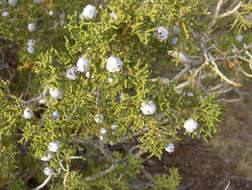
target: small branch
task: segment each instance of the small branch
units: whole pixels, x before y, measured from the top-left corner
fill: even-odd
[[[138,149],[139,148],[138,145],[135,145],[129,149],[128,152],[130,154],[132,154],[134,150]]]
[[[171,81],[180,80],[178,79],[182,78],[185,74],[186,73],[191,69],[191,66],[190,65],[186,65],[184,69],[179,72]]]
[[[212,87],[212,88],[207,91],[210,92],[211,92],[221,89],[225,88],[229,85],[225,83],[221,83],[223,84],[219,84],[214,87]]]
[[[100,88],[100,84],[98,87],[98,89],[96,93],[96,108],[98,108],[99,104]],[[100,119],[99,117],[99,121],[100,123]]]
[[[66,166],[67,171],[65,175],[64,174],[63,186],[64,184],[64,189],[67,189],[67,185],[66,184],[67,178],[69,174],[69,166],[67,163]]]
[[[211,58],[211,61],[209,58],[207,54],[206,53],[204,54],[207,64],[211,63],[212,65],[211,67],[215,72],[217,74],[225,81],[230,84],[237,87],[241,87],[241,84],[240,83],[236,83],[229,79],[219,70],[217,65],[214,60],[213,56],[210,54]]]
[[[219,1],[216,8],[215,13],[213,17],[213,19],[211,23],[210,23],[208,27],[208,32],[209,30],[210,34],[213,27],[216,23],[218,18],[221,7],[223,3],[223,0],[219,0]]]
[[[44,98],[45,98],[46,94],[48,93],[48,89],[45,89],[42,94],[42,95],[39,96],[31,99],[31,100],[26,101],[22,101],[23,103],[23,105],[28,105],[32,103],[40,100]]]
[[[66,170],[62,163],[62,159],[61,161],[58,154],[58,152],[56,152],[56,156],[61,168],[62,168],[63,171],[68,172],[67,168]]]
[[[239,65],[239,67],[242,73],[246,76],[252,78],[252,74],[250,74],[244,71],[242,67]]]
[[[23,99],[26,99],[27,94],[30,87],[31,81],[31,72],[29,72],[28,81],[27,86],[25,92],[23,96]]]
[[[230,181],[228,181],[228,183],[224,190],[228,190],[230,185]]]
[[[50,174],[45,180],[42,184],[35,188],[34,190],[38,190],[43,188],[50,180],[51,179],[53,174]]]
[[[223,74],[222,73],[218,68],[217,64],[213,61],[211,61],[212,66],[211,66],[214,70],[223,80],[232,85],[237,87],[241,87],[241,84],[240,83],[236,83],[229,79]]]
[[[145,153],[144,151],[140,151],[136,153],[132,158],[133,159],[139,156],[140,156]]]
[[[124,175],[126,175],[126,171],[121,174],[120,175],[116,181],[115,184],[118,184]]]
[[[143,168],[141,170],[146,178],[150,181],[154,180],[153,179],[152,175]]]
[[[72,156],[70,157],[71,161],[73,159],[81,159],[86,160],[84,157],[80,156]]]
[[[84,180],[87,181],[91,181],[101,177],[114,171],[116,168],[114,165],[110,165],[112,166],[106,170],[100,172],[92,176],[85,177]]]
[[[229,87],[225,89],[221,89],[217,91],[207,93],[212,95],[217,94],[224,94],[231,91],[233,88],[234,87]]]
[[[108,160],[110,160],[112,163],[113,165],[115,162],[115,160],[109,155],[110,154],[106,152],[105,149],[100,146],[99,145],[87,140],[82,140],[78,138],[74,137],[76,138],[73,138],[74,141],[78,143],[87,144],[89,144],[93,146],[102,152]]]
[[[240,102],[241,100],[241,98],[233,99],[225,99],[223,98],[219,100],[220,102],[231,103]]]
[[[185,55],[181,52],[178,53],[177,51],[168,51],[168,54],[175,58],[179,59],[180,62],[184,64],[189,64],[193,62],[195,62],[198,60],[192,60],[190,59]]]
[[[207,62],[203,63],[199,68],[198,67],[194,73],[191,78],[191,83],[193,84],[195,80],[195,78],[198,74],[207,64]]]
[[[238,6],[237,4],[233,9],[228,11],[224,13],[219,15],[218,17],[221,18],[229,16],[237,11],[241,6],[241,1],[239,4],[238,2]]]

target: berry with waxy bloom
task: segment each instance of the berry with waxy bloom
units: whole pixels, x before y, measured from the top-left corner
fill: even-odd
[[[165,150],[170,153],[174,152],[175,148],[175,147],[173,143],[170,143],[165,146]]]
[[[36,42],[34,39],[29,39],[27,44],[29,45],[27,46],[34,46]]]
[[[78,61],[77,62],[77,70],[80,72],[88,72],[88,71],[90,64],[87,58],[85,57],[80,57]]]
[[[178,41],[178,37],[176,37],[172,39],[171,45],[175,45]]]
[[[55,120],[60,118],[61,117],[59,113],[56,111],[52,113],[52,120]]]
[[[106,68],[109,72],[114,73],[120,71],[120,70],[123,65],[123,63],[119,57],[111,56],[107,59],[106,64]]]
[[[54,11],[52,10],[50,10],[49,13],[50,16],[53,16],[54,15]]]
[[[23,115],[25,119],[31,119],[33,117],[33,113],[32,109],[28,107],[29,108],[27,108],[23,111]]]
[[[86,77],[89,78],[90,76],[90,72],[88,72],[90,71],[86,72]]]
[[[49,89],[49,92],[52,97],[57,98],[62,98],[63,94],[63,91],[58,90],[60,89],[54,88],[53,87]]]
[[[140,110],[142,111],[144,115],[151,115],[155,113],[156,111],[156,106],[153,101],[147,100],[146,102],[142,102]]]
[[[4,17],[8,17],[9,16],[9,12],[7,11],[3,11],[2,16]]]
[[[173,30],[176,35],[178,35],[180,31],[180,28],[177,26],[173,26]]]
[[[36,28],[36,27],[35,23],[29,23],[28,26],[28,31],[30,32],[34,32]]]
[[[29,46],[27,49],[27,51],[31,54],[33,54],[35,50],[36,49],[32,46]]]
[[[113,124],[111,127],[112,130],[116,130],[118,127],[118,125]]]
[[[112,140],[111,140],[108,142],[111,146],[115,145],[115,142]]]
[[[108,78],[108,82],[111,83],[113,82],[113,79],[112,78]]]
[[[188,119],[184,124],[184,128],[186,129],[186,132],[192,133],[194,131],[198,128],[198,124],[197,121],[196,121],[192,119]]]
[[[102,114],[99,114],[95,115],[95,122],[98,123],[102,123],[104,119],[104,116]]]
[[[39,100],[40,105],[41,104],[45,104],[46,102],[46,98],[45,97]]]
[[[41,3],[42,0],[33,0],[33,2],[37,4]]]
[[[57,152],[60,147],[60,141],[56,140],[52,142],[49,142],[48,146],[48,150],[52,152]]]
[[[107,130],[105,128],[101,128],[100,131],[101,135],[102,135],[106,134]]]
[[[50,152],[48,152],[39,159],[43,161],[48,161],[52,159],[52,154],[51,156]]]
[[[44,174],[48,176],[53,174],[54,172],[55,174],[55,170],[53,168],[47,167],[45,168],[44,169]]]
[[[93,6],[89,4],[90,5],[88,5],[84,8],[82,13],[85,18],[85,19],[90,20],[95,18],[97,14],[98,11],[97,11],[96,7]]]
[[[117,15],[113,12],[112,11],[110,15],[115,19],[117,19]]]
[[[18,2],[18,0],[8,0],[8,4],[12,6],[16,6],[16,5]]]
[[[99,136],[99,138],[102,142],[104,139],[104,138],[101,134],[101,136]]]
[[[243,35],[240,35],[240,34],[236,36],[236,40],[240,43],[241,43],[243,39]]]
[[[79,14],[79,20],[81,21],[84,17],[83,12]]]
[[[169,30],[164,26],[159,26],[155,32],[154,33],[159,40],[160,41],[162,42],[166,40],[169,36]]]
[[[72,67],[66,70],[65,75],[69,80],[73,80],[77,79],[77,73],[78,75],[77,71],[77,67],[73,66],[75,67]]]

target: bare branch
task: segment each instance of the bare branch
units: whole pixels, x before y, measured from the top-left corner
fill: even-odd
[[[62,168],[63,171],[68,172],[67,168],[66,170],[62,163],[62,159],[61,161],[58,154],[58,152],[56,152],[56,156],[61,168]]]
[[[228,190],[230,185],[230,181],[228,181],[228,183],[224,190]]]
[[[196,61],[197,60],[192,60],[190,59],[185,55],[181,52],[178,53],[177,51],[168,51],[168,54],[175,58],[179,59],[180,62],[184,64],[189,64]]]
[[[42,184],[35,188],[34,190],[38,190],[43,188],[50,180],[51,179],[53,174],[50,174],[45,180]]]
[[[216,8],[215,13],[213,17],[212,21],[209,25],[208,27],[208,31],[211,32],[212,29],[215,24],[216,24],[218,17],[221,7],[223,4],[223,0],[219,0],[219,1]]]
[[[64,189],[67,189],[67,185],[66,184],[67,178],[69,174],[69,166],[70,165],[66,164],[66,169],[67,171],[65,175],[64,174],[63,186],[64,184]]]
[[[72,156],[70,157],[71,161],[73,159],[81,159],[86,160],[84,157],[80,156]]]
[[[178,79],[182,78],[185,74],[186,73],[190,70],[191,66],[190,65],[186,65],[184,69],[179,72],[171,81],[180,80]]]
[[[91,181],[103,176],[112,172],[117,168],[113,165],[111,165],[110,168],[109,168],[106,170],[100,172],[92,176],[85,177],[84,180],[87,181]]]
[[[218,68],[217,63],[216,65],[215,61],[211,61],[212,66],[211,66],[216,73],[225,81],[230,84],[237,87],[241,87],[241,84],[240,83],[236,83],[226,77]]]
[[[231,15],[237,11],[241,6],[241,1],[239,4],[238,2],[238,6],[237,4],[233,9],[226,12],[218,16],[220,18],[226,17]]]
[[[246,76],[252,78],[252,74],[250,74],[244,71],[242,67],[239,65],[239,67],[242,73]]]
[[[109,155],[110,154],[106,152],[105,149],[100,146],[99,145],[87,140],[83,140],[75,137],[76,138],[73,138],[74,141],[78,143],[87,144],[89,144],[93,146],[102,152],[108,160],[110,160],[112,163],[113,165],[115,162],[115,160]]]
[[[222,102],[229,103],[240,102],[241,100],[241,98],[233,99],[227,99],[221,98],[223,99],[218,100]]]

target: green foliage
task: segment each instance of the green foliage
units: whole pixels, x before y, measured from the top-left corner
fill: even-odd
[[[179,184],[180,182],[180,178],[178,173],[178,169],[172,168],[169,171],[170,175],[169,176],[165,175],[160,176],[155,179],[155,185],[153,189],[156,190],[176,190],[176,188]]]
[[[246,30],[251,28],[252,24],[251,18],[248,18],[252,16],[252,1],[250,0],[245,4],[246,3],[241,3],[242,11],[237,12],[236,18],[232,25],[231,24],[231,29],[235,27],[238,28],[239,33],[242,29]]]
[[[140,173],[143,166],[143,161],[140,156],[129,150],[119,151],[112,148],[123,143],[137,145],[137,150],[145,152],[148,157],[156,156],[161,160],[165,146],[169,143],[178,141],[186,135],[199,138],[207,139],[217,132],[221,121],[224,115],[224,105],[218,101],[218,96],[206,94],[194,88],[193,84],[181,91],[176,89],[177,80],[164,84],[160,78],[161,68],[168,68],[172,72],[177,70],[181,66],[178,60],[174,61],[170,56],[164,56],[169,51],[179,51],[182,45],[187,45],[186,52],[197,52],[193,38],[193,29],[203,33],[208,26],[199,22],[199,17],[207,16],[206,1],[190,0],[175,1],[165,0],[156,1],[116,0],[105,2],[96,7],[99,12],[94,20],[79,19],[79,14],[82,8],[91,1],[45,1],[39,6],[27,0],[20,2],[14,8],[5,3],[2,7],[9,11],[11,17],[1,18],[0,35],[16,43],[20,49],[19,54],[20,66],[28,64],[30,80],[28,89],[25,93],[28,99],[44,94],[46,103],[42,106],[37,103],[39,99],[31,101],[23,99],[22,95],[13,95],[16,89],[11,91],[7,82],[1,82],[0,91],[0,162],[2,186],[8,184],[10,189],[15,189],[27,188],[28,184],[24,177],[17,175],[23,168],[25,172],[37,171],[33,176],[38,183],[43,183],[44,179],[42,161],[38,161],[47,151],[49,142],[56,140],[61,142],[59,150],[55,153],[51,153],[52,159],[43,165],[54,169],[53,184],[48,185],[52,190],[63,189],[120,189],[124,190],[136,188],[131,184]],[[154,184],[154,189],[162,189],[175,190],[181,181],[177,169],[170,169],[170,175],[163,175],[150,182]],[[87,57],[90,63],[88,74],[78,72],[76,80],[69,80],[65,74],[66,70],[75,66],[81,56]],[[106,69],[107,60],[110,56],[119,57],[123,63],[121,70],[113,74]],[[141,110],[142,103],[149,100],[153,101],[156,106],[156,113],[145,116]],[[162,42],[158,40],[155,32],[159,26],[164,26],[169,30],[170,36],[167,40]],[[191,133],[185,131],[183,124],[190,118],[198,121],[199,127]],[[27,51],[27,41],[32,38],[36,40],[35,53],[30,55]],[[174,35],[173,26],[178,26],[181,30],[178,35],[180,41],[175,45],[170,44]],[[53,88],[58,89],[64,93],[62,98],[57,99],[52,97],[48,91]],[[24,119],[23,112],[26,107],[32,108],[34,115],[33,119]],[[28,32],[27,27],[29,22],[36,22],[37,26],[36,32],[32,33]],[[105,117],[103,122],[95,122],[96,114],[101,114]],[[52,114],[57,111],[61,118],[52,119]],[[47,14],[50,9],[54,10],[54,17]],[[65,16],[59,19],[57,15],[64,11]],[[110,12],[117,14],[117,18],[111,17]],[[119,127],[115,130],[110,128],[113,124]],[[106,129],[106,134],[101,134],[101,128]],[[156,81],[150,80],[156,76]],[[161,67],[156,69],[158,63]],[[27,71],[20,74],[26,75]],[[22,66],[20,70],[26,70]],[[248,6],[243,9],[249,10]],[[74,156],[79,156],[77,160]]]

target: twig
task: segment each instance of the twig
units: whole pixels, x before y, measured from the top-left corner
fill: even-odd
[[[139,148],[138,145],[135,145],[129,149],[128,152],[129,154],[133,153],[133,151]]]
[[[98,108],[99,104],[100,88],[100,84],[98,87],[98,90],[96,92],[96,108]],[[100,119],[99,117],[99,121],[100,123]]]
[[[224,94],[231,91],[233,88],[231,87],[229,87],[225,89],[221,89],[217,91],[207,93],[212,95],[219,94]]]
[[[72,156],[70,157],[71,161],[73,159],[81,159],[86,160],[84,157],[80,156]]]
[[[241,87],[241,84],[240,83],[236,83],[229,79],[219,70],[217,65],[214,60],[213,56],[210,54],[211,58],[210,56],[211,60],[209,58],[207,54],[205,53],[204,55],[206,59],[206,61],[209,65],[210,62],[212,64],[211,67],[215,72],[217,74],[225,81],[230,84],[237,87]]]
[[[230,103],[240,102],[241,100],[241,98],[233,99],[225,99],[223,98],[218,100],[221,102]]]
[[[65,189],[67,189],[67,185],[66,184],[67,178],[69,174],[69,166],[67,163],[66,166],[67,171],[65,175],[64,176],[63,184]]]
[[[62,163],[62,159],[61,161],[58,154],[58,152],[56,152],[56,156],[61,168],[62,168],[63,171],[67,172],[69,170],[65,169],[65,168]]]
[[[242,67],[239,65],[239,67],[242,73],[246,76],[252,78],[252,74],[250,74],[244,71]]]
[[[228,181],[228,183],[224,190],[228,190],[228,189],[230,185],[230,181]]]
[[[106,152],[105,149],[100,146],[99,145],[87,140],[83,140],[75,137],[76,138],[73,138],[74,141],[78,143],[87,144],[89,144],[100,150],[105,156],[106,158],[112,162],[113,165],[115,162],[115,160],[109,155],[110,154]]]
[[[180,80],[178,79],[182,78],[185,74],[186,73],[190,70],[191,66],[189,65],[185,65],[185,68],[178,73],[171,81]]]
[[[221,7],[223,3],[223,0],[219,0],[219,1],[216,8],[212,21],[209,25],[208,28],[208,32],[211,33],[211,31],[214,25],[216,24],[220,10]]]
[[[154,180],[153,179],[152,175],[143,168],[141,170],[146,178],[150,181]]]
[[[177,51],[168,51],[168,54],[175,58],[178,58],[181,63],[185,64],[189,64],[193,62],[195,62],[195,60],[192,60],[190,59],[185,55],[181,52],[178,53]]]
[[[204,63],[197,69],[196,70],[192,76],[191,79],[191,83],[193,84],[195,80],[194,79],[198,74],[207,64],[206,62]]]
[[[107,169],[96,174],[92,176],[85,177],[84,180],[87,181],[91,181],[103,176],[112,172],[116,169],[115,165],[112,164],[110,167],[110,168]]]
[[[238,6],[237,4],[233,9],[228,11],[224,13],[219,15],[218,17],[221,18],[226,17],[236,12],[241,6],[241,1],[239,4],[238,2]]]
[[[237,87],[241,87],[241,84],[240,83],[236,83],[229,79],[223,74],[222,73],[218,68],[217,63],[216,65],[215,61],[211,61],[212,66],[211,66],[214,70],[223,80],[232,85]]]
[[[50,174],[45,180],[42,184],[35,188],[34,190],[38,190],[43,188],[50,180],[51,179],[53,174]]]
[[[23,99],[26,99],[27,94],[30,87],[31,81],[31,73],[30,71],[28,78],[27,86],[25,92],[23,96]]]
[[[22,101],[23,105],[28,105],[32,103],[40,100],[46,97],[47,92],[48,94],[48,89],[45,89],[42,94],[42,95],[39,96],[31,99],[31,100],[26,101]]]
[[[220,84],[219,84],[214,87],[213,87],[207,91],[211,92],[221,89],[226,88],[228,84],[224,83]]]

